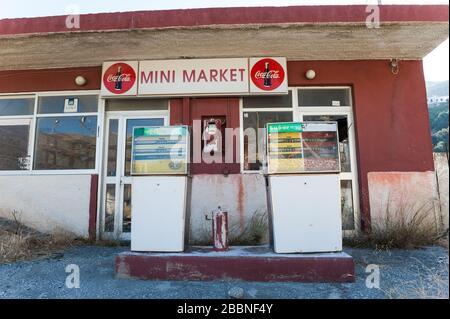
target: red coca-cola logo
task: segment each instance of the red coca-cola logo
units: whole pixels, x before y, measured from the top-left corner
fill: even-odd
[[[283,82],[285,78],[285,73],[284,69],[280,63],[273,59],[269,58],[263,58],[254,64],[250,72],[251,79],[255,86],[262,90],[267,91],[272,91],[278,88]]]
[[[103,83],[105,88],[112,93],[117,94],[121,94],[125,93],[131,89],[134,85],[136,81],[136,74],[133,68],[129,64],[125,63],[115,63],[108,68],[104,73],[103,78]]]

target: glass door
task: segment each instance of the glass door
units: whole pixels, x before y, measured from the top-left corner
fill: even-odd
[[[297,88],[297,94],[293,94],[294,114],[294,119],[300,121],[336,121],[338,125],[339,144],[341,167],[340,177],[342,222],[344,237],[354,236],[358,234],[360,230],[360,221],[357,164],[356,151],[355,128],[353,114],[353,105],[351,87],[337,87],[326,86],[322,87],[303,87]]]
[[[105,152],[103,176],[103,201],[101,213],[102,218],[101,225],[101,237],[104,239],[109,239],[130,240],[132,211],[131,202],[132,178],[130,173],[131,165],[131,157],[132,135],[133,127],[142,126],[162,126],[167,124],[167,115],[157,115],[151,112],[140,112],[130,113],[116,112],[107,112],[106,119]]]
[[[353,120],[350,113],[336,114],[319,114],[303,113],[303,121],[336,121],[338,125],[339,146],[341,169],[340,175],[341,193],[342,225],[344,233],[351,235],[355,233],[355,231],[359,229],[359,214],[356,213],[358,205],[355,205],[357,197],[357,192],[356,159],[354,143]]]

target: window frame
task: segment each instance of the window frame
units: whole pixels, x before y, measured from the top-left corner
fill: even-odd
[[[15,118],[9,117],[7,119],[5,115],[5,118],[1,117],[0,118],[0,126],[23,126],[28,125],[29,129],[28,131],[27,154],[30,158],[29,161],[30,161],[28,165],[31,167],[31,150],[33,142],[31,137],[32,125],[32,120],[33,119],[28,116],[27,118],[23,118],[23,116],[19,117],[13,117]],[[15,174],[19,174],[23,172],[27,172],[31,169],[29,167],[28,169],[20,170],[0,170],[0,175],[4,175],[2,174],[5,173],[11,172]]]
[[[30,119],[30,124],[29,147],[28,151],[30,156],[29,170],[10,170],[0,171],[0,176],[5,175],[85,175],[98,174],[101,161],[99,160],[100,155],[103,120],[102,116],[104,107],[104,101],[100,96],[100,90],[81,90],[79,91],[55,91],[35,92],[17,93],[13,94],[5,93],[0,94],[0,99],[21,98],[34,98],[34,109],[32,115],[8,116],[0,116],[0,123],[4,120],[9,120]],[[37,119],[43,117],[73,117],[76,116],[97,116],[96,151],[95,167],[91,169],[66,169],[44,170],[38,170],[34,169],[37,128]],[[97,95],[97,112],[69,113],[60,113],[38,114],[38,105],[40,97],[57,96],[82,96],[85,95]]]
[[[244,170],[244,141],[243,126],[244,118],[243,116],[244,112],[291,112],[292,114],[293,121],[295,121],[293,106],[294,104],[294,95],[296,92],[295,88],[288,87],[288,90],[291,91],[292,100],[291,107],[274,107],[268,108],[270,107],[258,108],[244,108],[243,103],[243,98],[240,98],[239,105],[240,113],[239,111],[240,123],[239,146],[240,152],[239,156],[240,160],[240,172],[243,174],[260,174],[264,175],[267,174],[267,170]]]
[[[354,101],[353,100],[353,88],[350,86],[309,86],[305,87],[297,87],[297,91],[294,100],[294,118],[299,121],[302,121],[304,116],[331,115],[343,115],[347,116],[349,141],[350,157],[351,168],[350,172],[339,172],[340,181],[351,181],[353,201],[353,210],[354,230],[343,230],[344,237],[350,237],[358,234],[361,228],[360,209],[359,183],[358,176],[358,165],[356,151],[356,141],[355,124],[353,110]],[[334,106],[300,106],[298,99],[298,91],[303,89],[344,89],[348,90],[350,105]]]

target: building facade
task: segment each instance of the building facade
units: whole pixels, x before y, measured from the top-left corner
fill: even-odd
[[[269,229],[264,150],[261,136],[248,137],[243,133],[246,128],[262,129],[269,122],[312,121],[338,121],[340,142],[342,219],[344,234],[351,235],[368,228],[373,218],[382,214],[389,201],[414,203],[433,202],[435,194],[433,157],[422,58],[448,37],[448,6],[378,6],[381,22],[379,26],[369,26],[367,6],[322,6],[314,7],[201,9],[83,15],[78,17],[54,17],[0,20],[0,215],[9,219],[14,211],[24,223],[44,231],[66,231],[85,237],[129,240],[132,214],[131,131],[134,126],[171,125],[194,125],[195,120],[219,120],[223,128],[235,129],[233,161],[219,163],[193,162],[190,169],[191,185],[188,207],[189,240],[191,244],[209,243],[210,223],[204,217],[219,206],[230,213],[230,230],[235,243],[256,244],[268,242]],[[105,72],[103,62],[166,61],[168,65],[178,60],[205,63],[209,59],[251,58],[282,57],[286,59],[287,91],[283,94],[227,94],[218,89],[214,92],[192,92],[188,94],[172,94],[109,96],[101,91]],[[260,154],[255,163],[248,160],[249,147],[256,147]],[[248,229],[253,229],[253,240],[238,241],[247,236]],[[69,28],[66,21],[79,21],[79,28]],[[254,224],[263,226],[254,231]]]

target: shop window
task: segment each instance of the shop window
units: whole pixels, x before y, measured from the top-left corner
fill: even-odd
[[[34,168],[40,170],[69,169],[95,169],[97,125],[97,116],[65,116],[63,117],[43,117],[37,118],[34,163]]]
[[[351,105],[350,90],[346,88],[332,89],[317,88],[311,89],[303,88],[298,90],[298,105],[301,107],[342,107]]]
[[[351,172],[350,151],[349,141],[348,126],[347,115],[306,115],[302,117],[304,121],[336,121],[338,125],[339,144],[340,156],[341,172]]]
[[[9,99],[0,99],[0,116],[15,116],[28,115],[32,115],[34,111],[34,98],[13,98]]]
[[[351,159],[350,134],[351,126],[351,121],[349,120],[350,114],[329,114],[311,115],[303,114],[303,121],[336,121],[338,125],[339,144],[341,171],[341,203],[342,225],[343,230],[353,231],[355,228],[354,218],[355,214],[355,192],[354,187],[356,180],[356,175],[352,166]]]
[[[106,100],[105,105],[105,112],[116,111],[136,111],[159,110],[168,110],[168,99],[158,99],[152,98],[150,99],[112,99]]]
[[[288,111],[269,112],[265,111],[253,111],[249,112],[243,111],[243,118],[244,140],[244,170],[249,171],[256,171],[263,170],[266,164],[265,153],[265,127],[267,123],[282,122],[291,122],[293,118],[292,112]]]
[[[354,230],[355,227],[354,220],[353,195],[352,182],[351,180],[341,180],[341,203],[342,225],[342,230]]]
[[[30,120],[0,120],[0,171],[11,170],[27,170],[29,167],[29,155],[28,150],[29,146],[29,142]]]
[[[292,108],[292,93],[290,90],[287,95],[271,96],[263,96],[247,97],[243,98],[243,107],[246,108]]]
[[[131,232],[131,190],[132,184],[124,184],[123,209],[122,228],[122,232],[127,233]]]
[[[104,231],[107,232],[113,232],[114,230],[115,207],[116,202],[115,195],[115,191],[116,185],[114,184],[107,184],[106,186],[105,207],[105,216]]]
[[[38,114],[66,113],[88,113],[97,112],[98,108],[98,97],[94,95],[87,95],[85,96],[47,96],[39,98],[38,107]]]
[[[107,162],[107,176],[116,176],[117,162],[117,157],[118,135],[118,119],[110,119],[109,122],[108,143]]]

